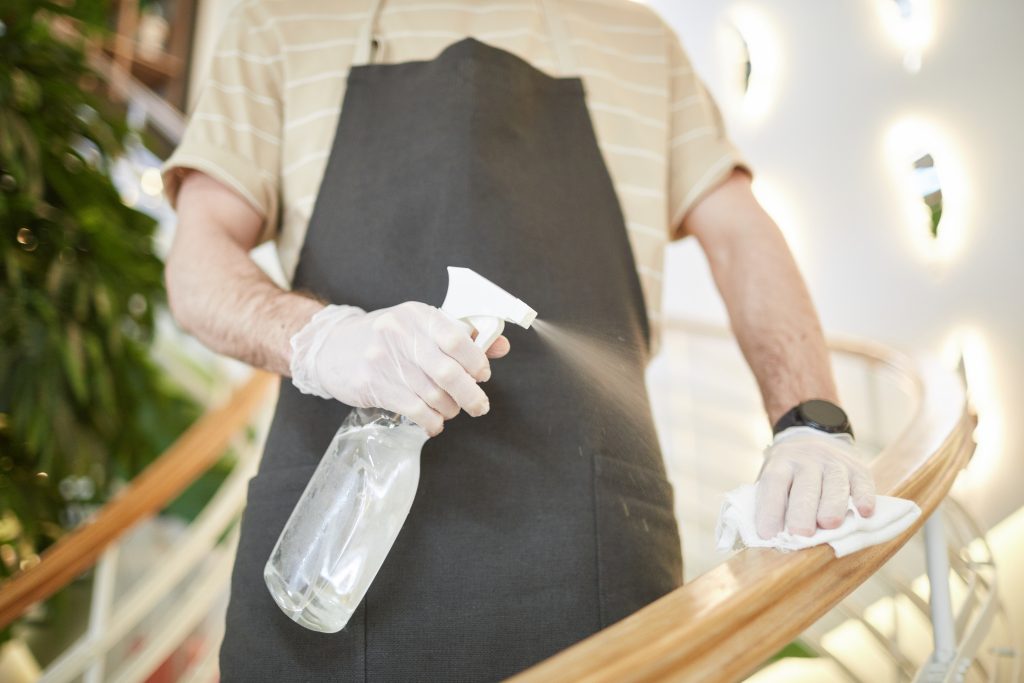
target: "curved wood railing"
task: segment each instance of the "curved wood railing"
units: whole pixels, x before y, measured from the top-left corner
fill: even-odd
[[[974,448],[971,436],[976,421],[968,407],[964,388],[958,376],[935,365],[919,363],[883,347],[860,343],[831,343],[832,351],[851,354],[894,371],[911,385],[918,409],[903,434],[871,463],[880,492],[914,499],[924,511],[919,523],[892,541],[837,560],[827,545],[787,555],[760,549],[744,550],[714,569],[614,625],[513,678],[520,683],[560,681],[615,681],[736,680],[753,670],[868,578],[909,539],[920,524],[939,505]],[[75,530],[43,554],[41,563],[0,584],[0,627],[13,621],[33,603],[48,596],[93,565],[105,547],[138,522],[161,509],[216,461],[234,435],[247,424],[272,384],[272,376],[258,371],[224,406],[205,415],[90,522]],[[685,324],[686,331],[708,333],[708,329]]]
[[[225,404],[208,412],[197,421],[162,454],[100,510],[93,519],[78,527],[42,553],[39,563],[14,575],[0,585],[0,629],[19,617],[33,604],[50,596],[94,565],[105,549],[136,524],[161,510],[215,463],[224,453],[230,442],[248,424],[274,384],[275,376],[257,370],[246,383],[236,390]]]
[[[860,342],[831,342],[832,351],[855,355],[896,372],[911,385],[918,408],[904,432],[871,463],[879,493],[916,500],[923,513],[917,523],[896,539],[837,560],[828,545],[786,554],[764,549],[748,549],[623,620],[511,679],[516,683],[563,681],[633,683],[657,681],[732,681],[744,677],[797,636],[873,574],[906,543],[947,494],[958,472],[965,466],[974,448],[972,436],[976,421],[959,376],[934,364],[919,362],[878,345]],[[707,333],[708,327],[670,322],[670,327]]]

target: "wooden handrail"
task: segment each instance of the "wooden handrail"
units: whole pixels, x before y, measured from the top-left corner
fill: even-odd
[[[95,564],[102,552],[135,524],[161,510],[210,467],[223,455],[231,440],[245,427],[268,394],[275,376],[257,370],[246,383],[236,390],[225,404],[208,412],[183,433],[167,450],[98,511],[94,518],[67,534],[44,552],[39,563],[14,575],[0,585],[0,628],[5,627],[20,616],[33,604],[50,596]]]
[[[863,357],[894,370],[911,384],[918,405],[916,413],[901,436],[882,451],[871,464],[879,492],[915,500],[924,513],[915,525],[897,538],[838,560],[827,545],[787,554],[765,549],[748,549],[623,620],[510,679],[516,683],[563,681],[632,683],[659,681],[733,681],[744,677],[807,628],[873,574],[906,543],[947,494],[959,470],[965,466],[974,448],[972,435],[976,422],[960,377],[934,364],[916,363],[901,354],[873,344],[858,342],[829,342],[834,351]],[[669,321],[669,328],[701,333],[716,332],[704,326]]]

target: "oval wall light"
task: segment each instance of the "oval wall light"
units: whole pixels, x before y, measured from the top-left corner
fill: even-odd
[[[875,0],[883,26],[890,37],[903,51],[903,66],[909,73],[916,73],[921,69],[923,52],[932,40],[934,33],[934,16],[932,0]]]
[[[941,133],[935,125],[919,119],[904,119],[891,126],[886,137],[886,148],[891,182],[898,194],[898,199],[908,231],[905,235],[913,245],[914,250],[932,262],[949,262],[962,247],[965,240],[966,224],[964,208],[966,197],[966,183],[962,168],[949,137]]]
[[[741,112],[742,118],[750,122],[761,121],[772,108],[778,89],[778,79],[782,54],[777,32],[774,28],[770,17],[757,6],[741,5],[729,13],[729,17],[719,29],[719,63],[725,71],[723,82],[729,84],[725,103],[731,110]]]

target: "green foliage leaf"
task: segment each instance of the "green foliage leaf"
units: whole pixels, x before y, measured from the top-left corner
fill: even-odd
[[[65,363],[65,367],[74,398],[78,401],[83,403],[87,401],[87,392],[85,374],[85,354],[80,329],[74,321],[66,326],[66,337],[62,349]]]
[[[0,520],[15,520],[13,537],[3,540],[16,554],[13,564],[0,557],[0,578],[12,574],[20,561],[44,550],[79,519],[74,511],[100,504],[110,496],[113,481],[131,479],[198,417],[199,407],[169,380],[149,357],[155,310],[163,306],[162,264],[152,252],[155,221],[123,204],[108,172],[131,134],[118,107],[79,86],[86,81],[99,82],[86,63],[83,41],[56,37],[51,29],[55,17],[69,17],[84,34],[102,34],[108,17],[107,0],[1,0],[0,9],[0,163],[0,357]],[[93,484],[89,499],[68,499],[61,493],[60,482],[86,476]],[[132,318],[128,301],[133,295],[145,301],[145,314]]]

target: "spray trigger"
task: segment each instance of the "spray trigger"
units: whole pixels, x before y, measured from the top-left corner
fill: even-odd
[[[502,334],[506,320],[519,325],[525,329],[529,329],[537,315],[536,311],[506,291],[470,269],[461,267],[448,267],[449,283],[446,298],[440,309],[453,318],[471,325],[478,332],[474,343],[485,351]]]

